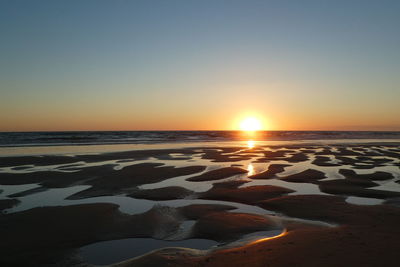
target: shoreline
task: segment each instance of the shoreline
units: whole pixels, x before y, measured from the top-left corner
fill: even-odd
[[[400,146],[400,139],[331,139],[309,140],[281,140],[259,141],[255,141],[250,138],[248,140],[234,141],[195,141],[187,142],[183,141],[151,143],[145,144],[126,143],[112,144],[65,144],[55,145],[43,144],[32,146],[25,145],[17,146],[0,146],[0,157],[11,156],[45,155],[78,154],[117,152],[155,149],[178,149],[202,147],[213,147],[217,146],[226,147],[248,147],[250,142],[256,146],[282,146],[287,145],[291,146],[296,145],[308,146],[321,145],[335,145],[339,146],[348,145],[357,145],[382,146],[380,145],[396,146]]]

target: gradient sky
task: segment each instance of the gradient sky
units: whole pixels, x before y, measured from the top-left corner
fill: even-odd
[[[162,0],[158,1],[44,0],[31,1],[1,0],[0,5],[0,131],[69,130],[213,130],[236,129],[241,119],[249,115],[259,116],[267,130],[400,130],[400,1],[278,0],[274,1]]]

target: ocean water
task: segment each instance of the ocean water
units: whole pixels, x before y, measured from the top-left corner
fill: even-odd
[[[74,132],[0,132],[0,147],[37,146],[56,146],[77,145],[122,144],[147,144],[185,142],[239,141],[245,141],[250,139],[260,141],[279,141],[302,140],[324,140],[365,139],[384,140],[382,139],[400,140],[400,131],[260,131],[250,135],[239,131],[78,131]]]

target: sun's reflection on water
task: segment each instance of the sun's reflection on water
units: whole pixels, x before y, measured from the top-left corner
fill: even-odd
[[[269,240],[276,239],[281,237],[287,234],[287,232],[285,229],[281,234],[271,237],[262,238],[254,241],[249,244],[251,245],[255,244]]]
[[[254,166],[251,164],[249,164],[247,168],[248,174],[248,176],[254,175],[255,173]]]
[[[255,147],[255,141],[253,140],[248,140],[247,142],[247,146],[250,150],[251,149]]]

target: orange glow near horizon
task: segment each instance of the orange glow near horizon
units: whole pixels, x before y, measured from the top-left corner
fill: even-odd
[[[218,131],[241,131],[240,140],[258,140],[257,135],[262,131],[275,131],[279,130],[286,131],[366,131],[400,131],[400,125],[398,125],[398,118],[383,117],[368,115],[368,119],[362,120],[350,115],[341,117],[330,116],[328,121],[324,116],[316,114],[312,115],[291,113],[287,110],[281,114],[272,110],[267,112],[260,108],[256,111],[239,110],[235,111],[223,109],[220,113],[214,113],[216,109],[201,111],[203,113],[183,112],[162,112],[155,110],[151,112],[144,112],[144,106],[141,111],[134,108],[130,111],[127,104],[100,110],[96,106],[79,107],[72,109],[63,108],[62,103],[58,103],[59,108],[51,107],[47,110],[17,104],[13,106],[22,109],[14,113],[6,107],[4,112],[0,114],[0,131],[131,131]],[[248,118],[255,118],[260,121],[261,127],[260,131],[245,131],[240,124]],[[369,124],[373,121],[379,121],[374,127]],[[25,114],[22,108],[27,109]]]

